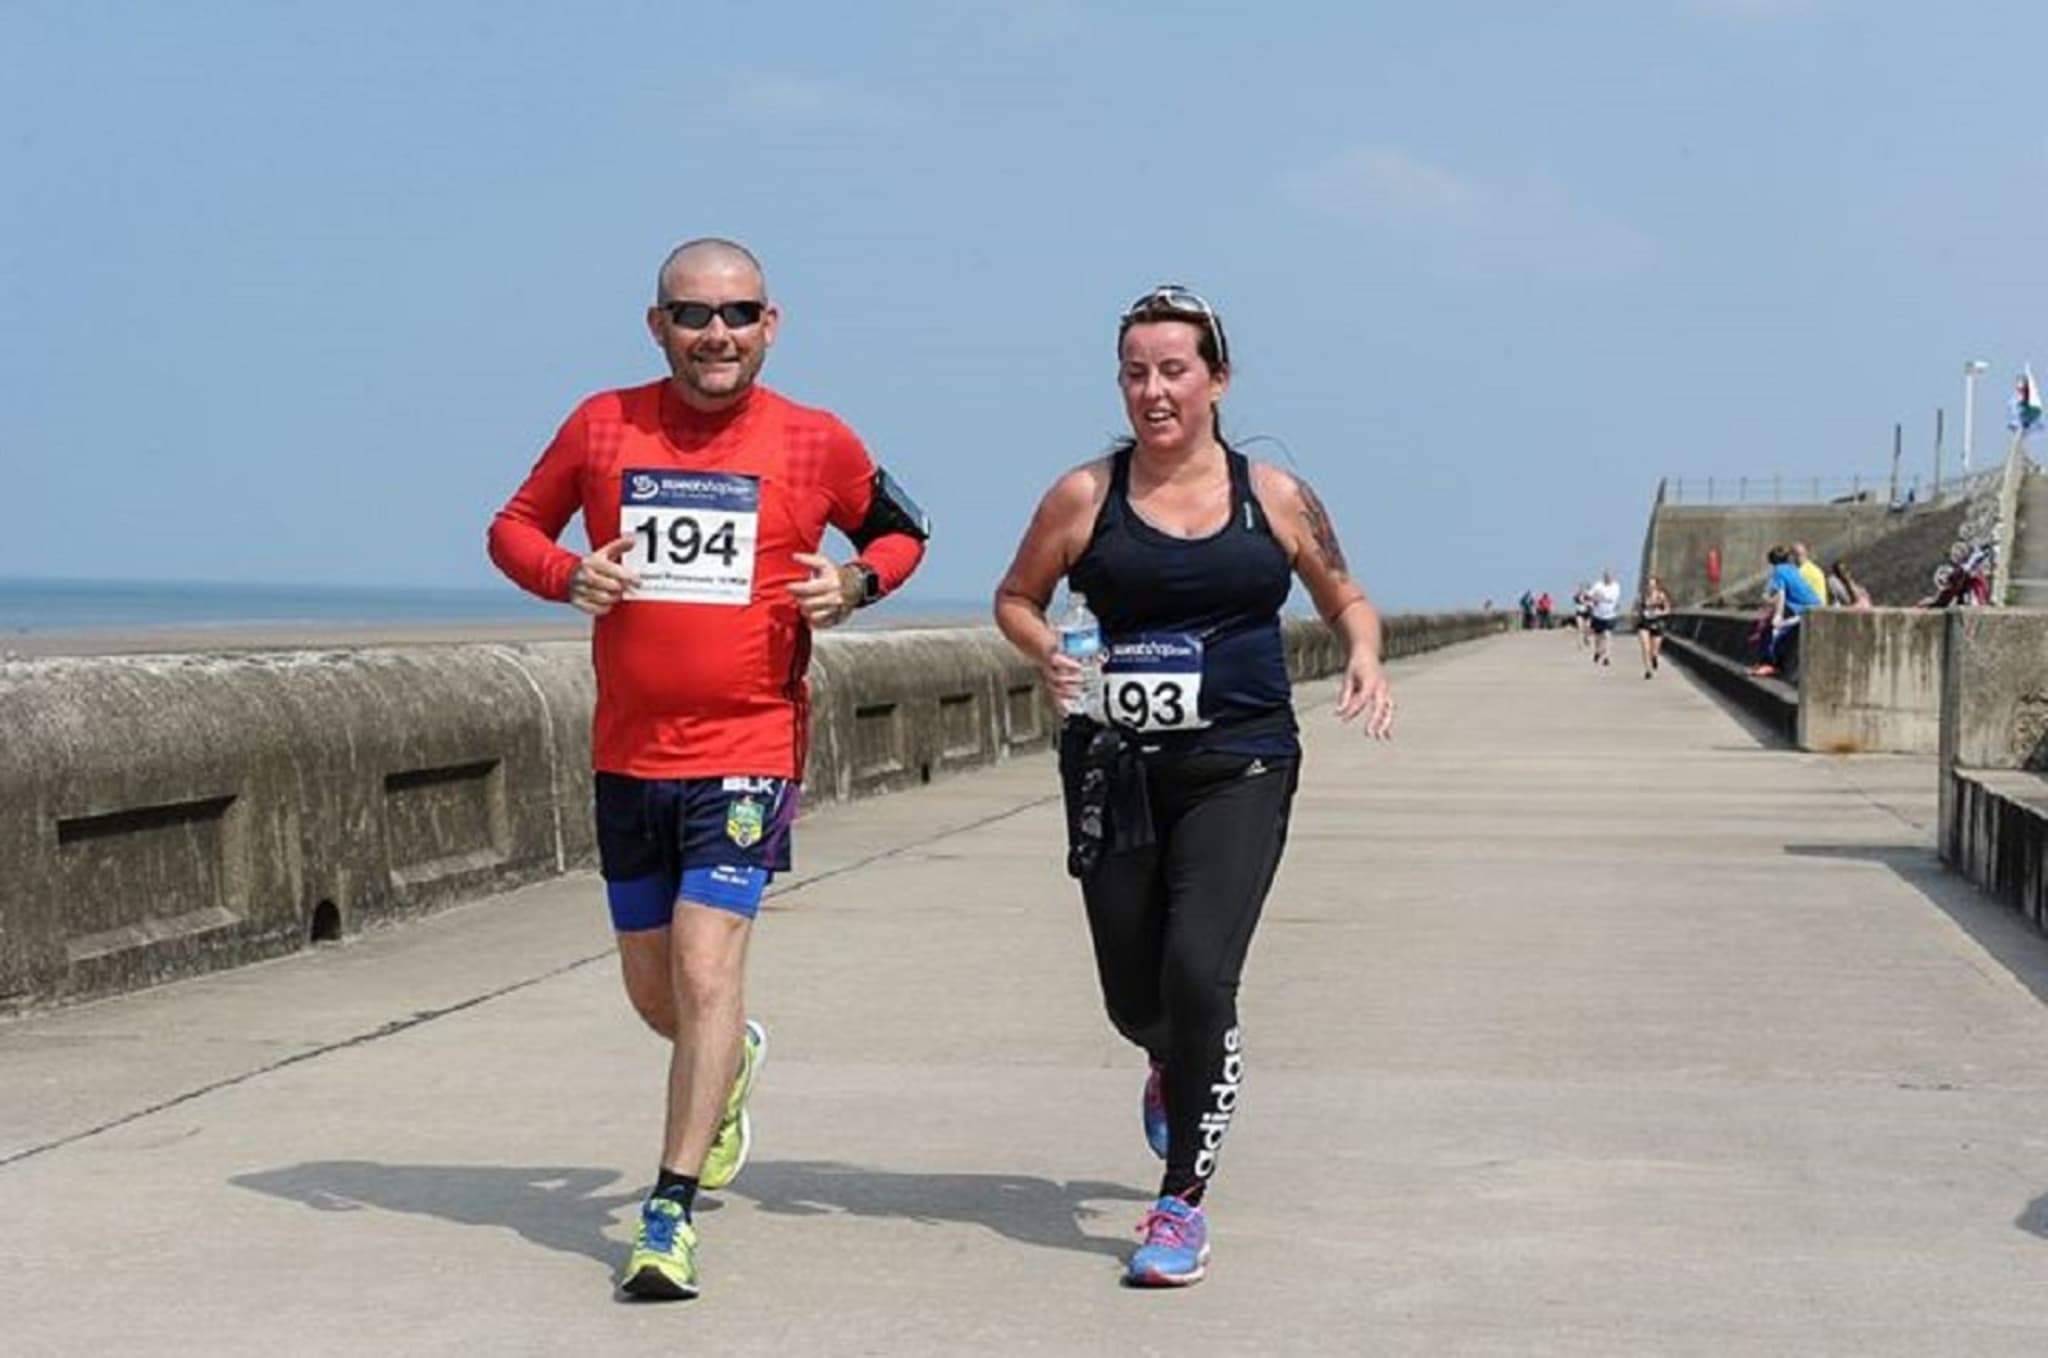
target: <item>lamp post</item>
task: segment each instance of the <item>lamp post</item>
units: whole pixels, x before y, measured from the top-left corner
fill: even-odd
[[[1977,379],[1988,370],[1988,362],[1981,360],[1971,360],[1966,362],[1963,373],[1964,387],[1961,467],[1963,475],[1967,477],[1970,471],[1973,441],[1974,415],[1974,390]]]

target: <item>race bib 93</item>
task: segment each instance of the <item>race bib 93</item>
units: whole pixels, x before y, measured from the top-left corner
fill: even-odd
[[[1104,672],[1106,714],[1110,721],[1143,732],[1197,729],[1209,725],[1199,714],[1204,649],[1200,637],[1182,633],[1155,633],[1112,640],[1108,643]]]

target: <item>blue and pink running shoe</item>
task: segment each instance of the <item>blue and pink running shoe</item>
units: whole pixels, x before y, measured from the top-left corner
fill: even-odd
[[[1141,1108],[1145,1136],[1151,1151],[1162,1161],[1168,1156],[1170,1132],[1163,1088],[1163,1068],[1155,1061],[1151,1065],[1142,1093]]]
[[[1179,1287],[1198,1282],[1204,1277],[1209,1256],[1207,1221],[1202,1209],[1174,1196],[1162,1196],[1138,1227],[1145,1240],[1130,1259],[1124,1279],[1128,1285],[1140,1287]]]

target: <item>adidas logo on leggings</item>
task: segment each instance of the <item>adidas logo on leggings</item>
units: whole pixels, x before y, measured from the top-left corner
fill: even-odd
[[[1214,1102],[1211,1110],[1204,1113],[1200,1119],[1201,1149],[1195,1161],[1194,1173],[1204,1180],[1213,1175],[1218,1151],[1231,1121],[1238,1099],[1243,1070],[1240,1028],[1234,1025],[1224,1036],[1225,1053],[1220,1080],[1211,1086]]]

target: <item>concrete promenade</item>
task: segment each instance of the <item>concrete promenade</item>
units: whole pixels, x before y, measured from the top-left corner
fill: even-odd
[[[609,1289],[657,1150],[662,1053],[621,997],[593,878],[554,882],[297,957],[0,1027],[0,1352],[184,1354],[1196,1354],[2041,1355],[2048,1336],[2048,945],[1933,861],[1933,761],[1880,755],[1845,760],[1768,748],[1678,671],[1642,681],[1629,638],[1602,672],[1562,633],[1509,635],[1398,663],[1399,741],[1377,748],[1308,710],[1309,760],[1291,846],[1246,977],[1246,1096],[1211,1196],[1216,1253],[1210,1281],[1182,1294],[1129,1293],[1114,1280],[1157,1172],[1137,1125],[1141,1063],[1102,1019],[1075,892],[1062,874],[1050,758],[1039,756],[807,819],[796,874],[766,910],[754,950],[752,1008],[772,1030],[748,1170],[702,1213],[706,1296],[689,1305],[625,1305]]]

